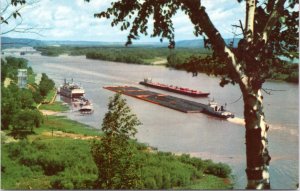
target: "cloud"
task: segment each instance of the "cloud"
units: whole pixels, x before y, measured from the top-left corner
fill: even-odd
[[[88,3],[83,0],[39,0],[41,1],[32,8],[28,7],[22,13],[23,23],[27,25],[36,26],[40,28],[47,28],[42,32],[44,36],[42,38],[50,40],[87,40],[110,41],[126,41],[128,33],[128,31],[120,31],[118,27],[111,27],[110,20],[104,19],[94,18],[94,14],[104,10],[110,6],[111,0],[92,0]],[[240,4],[235,1],[221,0],[202,0],[202,3],[205,7],[212,21],[219,30],[222,35],[226,37],[231,37],[232,24],[237,24],[239,19],[244,20],[244,3]],[[187,15],[179,11],[173,18],[176,40],[190,39],[194,39],[193,26]],[[32,34],[9,34],[9,36],[20,37],[38,38]],[[145,37],[141,36],[141,40],[150,41],[158,41],[158,39],[150,39],[150,37]],[[153,27],[149,25],[149,29],[148,33],[151,34]]]

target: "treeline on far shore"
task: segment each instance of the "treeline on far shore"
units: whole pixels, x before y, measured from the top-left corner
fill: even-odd
[[[62,54],[67,54],[75,56],[80,55],[85,55],[89,59],[93,59],[109,61],[120,62],[132,64],[142,64],[149,65],[162,64],[168,67],[171,67],[176,69],[180,69],[182,65],[189,62],[192,57],[205,57],[211,55],[211,51],[207,49],[203,48],[196,49],[192,48],[178,48],[171,50],[167,48],[159,47],[122,47],[118,46],[114,47],[113,46],[99,47],[85,47],[63,46],[56,47],[52,46],[47,46],[45,47],[34,47],[39,51],[41,51],[41,54],[47,56],[58,56]],[[298,64],[287,62],[289,61],[282,61],[283,63],[281,67],[275,68],[272,75],[269,79],[276,80],[280,80],[294,83],[298,83],[299,73],[299,68]]]

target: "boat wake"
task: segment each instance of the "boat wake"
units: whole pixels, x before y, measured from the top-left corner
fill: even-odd
[[[289,127],[284,126],[277,124],[270,124],[270,130],[276,132],[274,131],[287,133],[293,136],[299,136],[299,132],[298,129],[296,129]],[[245,122],[243,118],[233,117],[235,118],[228,118],[227,120],[232,123],[244,126],[245,124]]]
[[[298,129],[296,129],[289,127],[284,126],[276,124],[270,124],[270,130],[273,131],[279,131],[287,133],[293,136],[297,136],[297,137],[299,136],[299,132]]]
[[[243,125],[244,127],[245,123],[245,122],[243,118],[233,117],[235,118],[228,118],[227,120],[232,123],[240,125]]]

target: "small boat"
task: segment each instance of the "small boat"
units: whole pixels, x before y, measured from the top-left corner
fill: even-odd
[[[168,91],[172,92],[189,96],[196,97],[206,97],[210,94],[209,93],[205,93],[197,90],[194,90],[187,88],[180,87],[171,85],[167,85],[159,83],[155,83],[149,78],[145,79],[143,80],[145,81],[141,81],[140,84],[151,87]]]
[[[80,97],[80,101],[79,105],[80,107],[79,112],[83,114],[89,114],[93,113],[94,109],[93,110],[93,105],[89,100],[84,97]]]
[[[234,118],[234,114],[233,114],[225,109],[225,106],[221,105],[220,107],[216,102],[212,101],[209,101],[208,105],[203,110],[203,112],[208,114],[211,115],[221,118],[226,118],[224,119],[230,118]]]
[[[84,105],[86,106],[82,106],[79,110],[80,113],[85,114],[89,114],[93,113],[94,109],[93,111],[93,106],[91,105]]]

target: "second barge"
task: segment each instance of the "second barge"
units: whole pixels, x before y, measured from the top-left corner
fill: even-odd
[[[175,86],[152,82],[152,81],[149,77],[148,79],[144,79],[144,81],[138,82],[142,85],[148,86],[153,88],[160,89],[167,91],[172,92],[189,96],[196,97],[206,97],[211,93],[207,93],[196,90],[192,90],[192,89]]]
[[[158,93],[146,90],[143,90],[139,88],[131,86],[105,86],[107,87],[102,87],[104,88],[114,92],[121,93],[125,95],[137,98],[146,101],[166,107],[183,112],[188,113],[204,113],[221,118],[225,118],[224,119],[232,117],[233,119],[234,115],[230,112],[225,110],[224,106],[219,106],[215,103],[206,105],[201,103],[196,102],[168,95]]]

